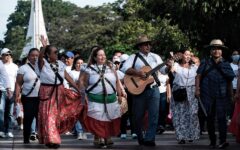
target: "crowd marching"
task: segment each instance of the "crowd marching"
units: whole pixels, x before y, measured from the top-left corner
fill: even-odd
[[[138,145],[155,146],[155,135],[163,133],[169,126],[174,128],[178,144],[190,143],[199,139],[203,131],[207,130],[210,142],[209,147],[213,148],[217,147],[223,149],[230,145],[227,141],[227,131],[231,132],[236,138],[236,142],[240,143],[240,84],[239,73],[240,55],[238,50],[233,50],[231,63],[223,58],[223,51],[229,50],[220,39],[214,39],[205,48],[211,55],[200,61],[188,48],[182,49],[179,53],[173,54],[164,62],[159,55],[151,52],[151,40],[145,35],[140,35],[134,47],[139,50],[129,56],[120,51],[115,51],[111,61],[107,60],[104,48],[97,46],[93,46],[88,60],[86,64],[76,51],[68,51],[61,54],[55,46],[47,44],[46,38],[40,37],[43,47],[39,50],[35,48],[30,49],[27,58],[20,64],[13,64],[12,51],[7,48],[1,49],[0,74],[0,138],[13,138],[13,128],[15,120],[23,131],[23,142],[28,145],[31,140],[38,140],[40,144],[44,144],[49,148],[58,148],[61,143],[61,134],[74,133],[80,141],[88,138],[86,133],[91,133],[94,137],[93,143],[96,147],[103,148],[111,147],[114,143],[111,138],[117,136],[122,139],[127,139],[127,130],[130,130],[131,138],[137,139]],[[218,146],[215,131],[216,123],[218,128]]]

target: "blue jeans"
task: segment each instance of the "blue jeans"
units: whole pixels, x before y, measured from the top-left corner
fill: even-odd
[[[166,120],[165,122],[167,115],[167,95],[165,91],[164,93],[160,93],[160,97],[159,112],[159,116],[158,123],[159,127],[164,128],[165,128]]]
[[[31,125],[31,133],[37,133],[36,119],[35,116],[34,118]]]
[[[75,125],[75,132],[76,134],[83,133],[83,129],[81,124],[80,121],[77,121]]]
[[[143,93],[142,93],[139,95],[133,95],[133,118],[135,133],[137,134],[138,138],[138,140],[143,140],[143,135],[142,130],[143,120],[145,112],[148,112],[148,127],[146,130],[144,141],[155,141],[155,135],[158,123],[158,121],[159,105],[160,95],[158,87],[154,87],[156,88],[146,88]]]
[[[6,91],[2,91],[2,95],[0,101],[0,132],[3,132],[8,133],[12,127],[13,117],[14,101],[13,97],[10,99],[7,98],[7,95]]]

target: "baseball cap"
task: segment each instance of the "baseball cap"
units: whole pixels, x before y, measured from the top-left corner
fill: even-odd
[[[3,48],[1,51],[0,55],[2,56],[4,54],[12,54],[12,51],[11,50],[7,48]]]
[[[65,53],[65,57],[66,56],[69,58],[73,58],[74,56],[73,52],[69,51]]]

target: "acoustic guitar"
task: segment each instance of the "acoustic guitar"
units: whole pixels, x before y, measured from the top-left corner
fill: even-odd
[[[154,81],[154,79],[152,75],[154,73],[160,69],[167,64],[165,63],[163,63],[156,66],[156,67],[152,69],[150,66],[145,66],[140,69],[142,71],[146,74],[146,78],[145,79],[135,76],[126,74],[124,78],[124,84],[130,93],[134,95],[138,95],[142,93],[145,89],[147,85],[152,84]],[[172,56],[172,58],[175,62],[181,58],[182,58],[182,54],[179,53]]]

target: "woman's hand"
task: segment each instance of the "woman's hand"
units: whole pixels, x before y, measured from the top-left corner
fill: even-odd
[[[170,103],[171,99],[171,97],[169,95],[167,98],[167,103]]]
[[[45,36],[41,35],[40,40],[44,48],[45,47],[46,47],[48,43],[47,39],[43,37]]]
[[[198,98],[200,97],[200,88],[196,88],[195,93],[195,97]]]
[[[127,94],[125,90],[123,88],[122,91],[121,96],[127,99]]]

